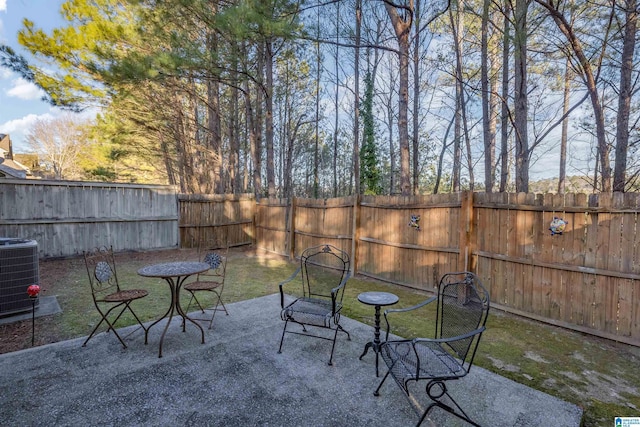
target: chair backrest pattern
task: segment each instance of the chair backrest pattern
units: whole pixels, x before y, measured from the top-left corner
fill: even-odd
[[[211,241],[207,248],[202,245],[198,247],[198,258],[203,262],[209,264],[210,268],[208,271],[198,274],[198,280],[203,281],[210,280],[222,283],[224,280],[226,270],[226,266],[228,254],[228,245],[222,245],[217,241]]]
[[[93,295],[98,298],[101,295],[120,290],[117,278],[114,255],[113,254],[112,248],[100,247],[93,250],[94,251],[84,253],[85,263]]]
[[[326,244],[306,249],[301,256],[301,265],[303,288],[303,293],[305,297],[314,298],[325,298],[332,299],[331,290],[338,286],[349,272],[350,260],[347,253],[331,245]],[[341,288],[336,296],[336,303],[341,303],[343,298],[344,288]]]
[[[446,274],[441,280],[439,288],[436,330],[436,338],[447,338],[459,336],[485,326],[489,309],[489,300],[488,293],[479,280],[472,272]],[[477,336],[447,344],[463,362],[472,363],[481,333]]]

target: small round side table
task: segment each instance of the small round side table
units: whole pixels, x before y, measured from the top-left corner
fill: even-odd
[[[399,301],[399,297],[394,294],[386,292],[366,292],[358,294],[358,300],[362,303],[368,305],[373,305],[375,308],[375,317],[374,340],[367,343],[363,352],[359,359],[361,360],[367,353],[371,347],[376,354],[376,376],[378,377],[379,373],[378,372],[380,345],[381,344],[380,337],[380,308],[383,306],[389,306],[395,304]]]

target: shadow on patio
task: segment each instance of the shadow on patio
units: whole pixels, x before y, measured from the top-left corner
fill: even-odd
[[[372,352],[358,361],[364,345],[373,337],[373,327],[343,317],[342,325],[353,335],[351,342],[339,335],[333,366],[326,365],[331,343],[295,335],[287,336],[281,355],[277,350],[283,323],[279,317],[279,296],[270,295],[227,305],[230,315],[217,317],[212,330],[205,329],[206,343],[200,344],[199,331],[191,324],[183,335],[177,318],[165,337],[162,358],[158,358],[158,343],[163,324],[156,325],[149,333],[149,344],[145,346],[142,330],[135,332],[127,339],[128,349],[124,349],[112,334],[100,333],[83,348],[81,338],[0,355],[0,381],[4,389],[0,401],[0,425],[151,425],[276,426],[406,426],[415,424],[418,418],[405,396],[392,380],[386,382],[377,398],[372,395],[381,377],[376,379]],[[451,390],[468,414],[483,426],[579,426],[582,412],[579,407],[474,366],[468,377],[451,386]],[[432,411],[432,425],[459,425],[458,420],[436,410]]]

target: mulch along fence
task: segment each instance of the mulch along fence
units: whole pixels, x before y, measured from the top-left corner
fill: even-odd
[[[462,193],[411,197],[366,196],[323,200],[308,199],[278,200],[262,200],[255,206],[255,242],[258,247],[295,258],[306,247],[323,243],[330,243],[352,254],[353,270],[359,274],[431,292],[444,272],[466,270],[477,272],[490,293],[494,306],[509,312],[640,347],[640,194],[585,194],[548,195],[466,192]],[[567,222],[563,234],[552,234],[550,227],[555,217]]]

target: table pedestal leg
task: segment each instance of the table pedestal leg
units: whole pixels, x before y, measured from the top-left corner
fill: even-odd
[[[375,352],[376,358],[375,362],[376,370],[376,377],[380,376],[379,375],[379,361],[380,343],[381,345],[380,336],[380,306],[376,304],[375,309],[375,319],[374,336],[374,340],[366,344],[363,352],[359,359],[361,360],[367,353],[370,347]]]

